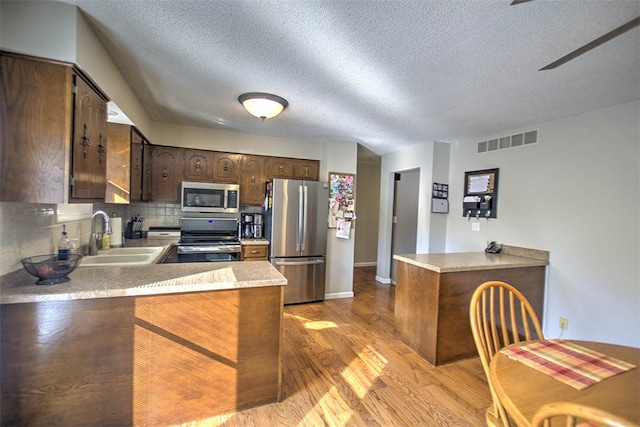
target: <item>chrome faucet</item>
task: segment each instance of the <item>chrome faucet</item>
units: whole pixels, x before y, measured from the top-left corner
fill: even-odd
[[[98,247],[97,240],[98,238],[95,232],[94,221],[95,217],[99,215],[103,217],[104,221],[104,226],[102,234],[111,234],[111,230],[109,216],[105,212],[101,210],[97,210],[92,216],[91,227],[91,232],[89,250],[89,255],[97,255],[98,251]]]

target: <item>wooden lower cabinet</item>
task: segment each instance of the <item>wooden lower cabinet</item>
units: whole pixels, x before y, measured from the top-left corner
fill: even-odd
[[[241,260],[244,261],[268,261],[268,244],[262,245],[257,245],[254,244],[250,245],[242,245]]]
[[[398,261],[395,308],[396,327],[402,340],[430,363],[435,366],[461,359],[477,356],[477,351],[473,338],[469,322],[469,306],[472,294],[481,283],[492,280],[498,280],[517,285],[519,290],[526,296],[540,319],[542,319],[544,298],[545,267],[525,267],[440,273],[403,262]]]
[[[2,305],[0,313],[1,350],[1,425],[176,425],[278,401],[280,397],[280,340],[282,324],[282,286],[191,293]]]

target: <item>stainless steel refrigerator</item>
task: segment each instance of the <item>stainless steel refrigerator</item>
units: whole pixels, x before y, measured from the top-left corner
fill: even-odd
[[[265,209],[264,222],[264,235],[270,242],[269,250],[271,263],[289,280],[284,293],[284,304],[291,304],[324,300],[325,288],[326,254],[328,215],[328,183],[322,182],[280,179],[274,179],[268,194],[268,205]]]

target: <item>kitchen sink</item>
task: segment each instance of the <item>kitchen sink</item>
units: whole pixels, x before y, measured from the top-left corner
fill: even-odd
[[[157,255],[161,253],[164,248],[161,246],[157,247],[132,247],[116,248],[110,249],[101,253],[100,255],[140,255],[153,254]]]
[[[114,266],[146,265],[155,263],[162,252],[164,248],[160,247],[141,247],[117,248],[101,251],[100,250],[98,255],[84,257],[79,266],[81,267]]]

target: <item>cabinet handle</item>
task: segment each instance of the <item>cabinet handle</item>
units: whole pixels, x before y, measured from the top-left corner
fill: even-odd
[[[87,154],[87,149],[90,145],[90,140],[86,135],[87,130],[87,126],[85,123],[83,126],[83,134],[82,138],[83,148],[82,152],[83,158],[86,158]]]
[[[223,172],[228,172],[229,169],[228,166],[224,166],[223,170],[225,171]]]
[[[255,184],[256,178],[255,180],[255,175],[253,175],[252,174],[251,179],[250,181],[252,185]]]
[[[162,175],[163,179],[166,183],[167,180],[168,174],[168,169],[165,167]]]
[[[102,163],[102,154],[107,152],[106,151],[105,147],[102,143],[102,134],[99,135],[99,140],[98,153],[99,163]]]
[[[253,254],[257,254],[260,252],[257,250],[251,250],[250,253]]]
[[[284,169],[282,165],[279,166],[279,171],[280,175],[283,175],[283,169]]]
[[[305,167],[305,177],[309,177],[309,168],[307,167]]]
[[[196,163],[195,168],[199,173],[200,168],[201,170],[200,160],[197,160]]]

